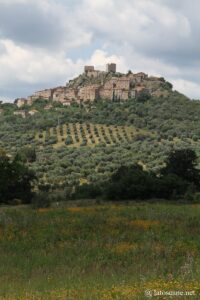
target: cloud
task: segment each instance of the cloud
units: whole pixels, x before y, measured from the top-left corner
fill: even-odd
[[[200,4],[199,0],[193,0],[192,4],[187,0],[123,0],[67,0],[0,0],[0,95],[14,98],[20,96],[25,96],[32,93],[37,89],[63,84],[69,79],[82,71],[84,64],[93,64],[100,69],[104,69],[106,63],[113,61],[117,63],[119,71],[125,72],[130,69],[134,71],[144,71],[150,74],[162,76],[173,82],[176,88],[190,96],[200,98],[200,54],[200,21],[199,14]]]
[[[12,1],[10,2],[0,2],[0,37],[10,39],[15,42],[31,47],[44,48],[50,47],[55,49],[62,48],[78,47],[78,46],[86,44],[90,42],[91,36],[89,32],[84,32],[80,26],[76,26],[76,22],[74,20],[74,16],[68,11],[63,9],[63,7],[51,1],[43,0],[39,1],[35,0],[24,1],[20,0]]]
[[[47,53],[44,51],[39,49],[34,51],[21,47],[13,42],[9,40],[2,40],[0,45],[6,49],[5,54],[0,56],[0,64],[1,68],[0,77],[0,91],[4,90],[12,90],[11,94],[16,92],[16,96],[26,96],[29,94],[23,95],[19,95],[16,91],[16,87],[19,92],[23,91],[23,89],[16,86],[19,86],[29,87],[29,92],[34,92],[33,88],[40,88],[50,87],[56,83],[66,84],[64,80],[79,73],[83,63],[81,60],[77,60],[75,63],[70,59],[65,57],[64,53],[59,53],[56,55],[51,53]],[[27,92],[27,88],[24,88],[24,91]]]
[[[118,68],[121,72],[125,72],[126,70],[126,66],[124,58],[121,56],[113,55],[109,55],[106,51],[98,49],[92,55],[88,62],[90,64],[95,65],[97,69],[101,70],[105,70],[105,65],[111,62],[112,62],[116,63]]]
[[[174,55],[178,52],[187,55],[186,50],[190,49],[191,41],[191,29],[190,22],[186,15],[173,9],[173,8],[157,1],[142,0],[120,1],[118,0],[110,1],[108,6],[104,2],[88,0],[84,0],[83,7],[79,16],[83,21],[87,28],[93,27],[94,36],[100,36],[105,37],[111,44],[123,44],[127,43],[133,47],[136,51],[152,57],[161,57],[169,61],[174,59]]]
[[[177,88],[175,89],[182,92],[182,93],[186,95],[191,96],[191,98],[199,99],[200,101],[200,84],[199,84],[189,81],[181,79],[174,79],[176,80],[172,80],[172,84]]]

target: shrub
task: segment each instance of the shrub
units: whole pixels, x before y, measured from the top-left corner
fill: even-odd
[[[65,141],[66,146],[67,145],[69,145],[73,144],[73,140],[72,140],[71,136],[68,136]]]
[[[31,203],[33,207],[33,208],[37,209],[38,208],[45,208],[50,207],[51,202],[49,196],[49,194],[47,192],[43,191],[39,191],[33,198],[31,202]]]
[[[93,199],[97,198],[97,197],[102,195],[102,193],[100,187],[96,185],[92,184],[82,184],[84,185],[77,186],[74,193],[72,195],[72,199]]]

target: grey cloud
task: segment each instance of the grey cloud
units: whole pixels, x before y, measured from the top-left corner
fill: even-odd
[[[58,15],[57,15],[52,12],[45,13],[38,4],[29,3],[31,4],[21,3],[9,5],[4,4],[0,4],[0,33],[2,38],[7,38],[12,40],[18,43],[23,43],[30,46],[36,46],[41,47],[48,46],[52,46],[56,45],[60,43],[64,37],[65,32],[61,22]]]
[[[6,1],[0,2],[0,39],[9,39],[22,48],[28,47],[29,52],[34,52],[36,48],[42,48],[45,58],[51,52],[53,58],[61,53],[70,59],[70,53],[73,61],[90,56],[95,49],[106,49],[108,53],[122,56],[130,68],[135,65],[133,59],[139,57],[136,68],[142,66],[144,71],[150,70],[155,60],[159,62],[156,70],[160,73],[167,69],[166,74],[170,76],[174,71],[174,77],[198,82],[200,77],[200,20],[199,16],[200,4],[199,0],[175,0],[95,0],[40,0],[30,0],[16,4],[6,5]],[[14,78],[13,87],[17,87],[12,93],[18,96],[24,96],[26,88],[31,93],[41,85],[32,85]],[[55,62],[56,67],[50,72],[57,83],[56,73],[62,66],[62,62]],[[38,61],[41,65],[41,56],[34,57],[34,64]],[[5,50],[0,42],[0,57]],[[5,93],[11,94],[8,84]],[[26,65],[23,70],[28,69],[29,64],[26,60]],[[143,57],[149,66],[142,63]],[[38,82],[41,81],[42,76],[38,76]],[[22,62],[16,59],[14,63]],[[87,49],[81,46],[87,45]],[[40,72],[36,71],[33,76]],[[42,3],[48,4],[44,7]],[[2,90],[0,86],[0,95]]]
[[[89,10],[87,7],[82,15],[84,22],[88,28],[93,28],[93,35],[99,37],[103,37],[110,45],[129,44],[137,51],[149,57],[160,59],[167,63],[174,64],[178,66],[189,64],[195,65],[200,59],[200,20],[199,16],[200,2],[196,0],[193,0],[192,4],[187,0],[180,1],[178,0],[155,0],[147,1],[141,0],[123,1],[115,0],[112,7],[105,7],[99,11],[94,9],[92,3]],[[90,1],[86,0],[87,4]]]

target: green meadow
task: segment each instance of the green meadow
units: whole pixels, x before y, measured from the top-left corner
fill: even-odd
[[[146,291],[177,291],[190,292],[192,296],[184,296],[180,299],[199,299],[200,279],[200,206],[196,205],[174,204],[145,204],[129,203],[127,204],[93,204],[82,206],[66,206],[58,208],[41,209],[35,210],[29,207],[11,208],[0,208],[0,299],[11,300],[37,300],[42,299],[55,300],[59,299],[66,300],[118,300],[147,299]],[[169,297],[160,296],[155,299],[169,299]]]

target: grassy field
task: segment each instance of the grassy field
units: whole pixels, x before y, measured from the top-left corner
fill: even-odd
[[[81,207],[70,206],[61,208],[33,210],[29,208],[0,208],[0,299],[11,300],[37,300],[41,299],[54,300],[60,299],[65,300],[116,300],[149,299],[145,294],[145,290],[168,291],[177,291],[190,292],[192,296],[173,297],[173,299],[200,299],[200,205],[150,204],[136,204],[124,205],[107,204]],[[163,297],[159,296],[154,299],[172,299],[169,297]]]
[[[137,129],[133,126],[117,126],[113,125],[107,126],[108,125],[86,123],[82,124],[78,123],[68,123],[63,125],[62,125],[39,132],[40,131],[36,132],[35,137],[35,141],[42,145],[50,143],[56,148],[66,145],[66,138],[70,138],[70,143],[69,140],[67,146],[75,147],[86,146],[93,147],[101,143],[108,145],[120,144],[120,143],[133,141],[137,136],[141,136],[147,137],[153,134],[145,130]]]

